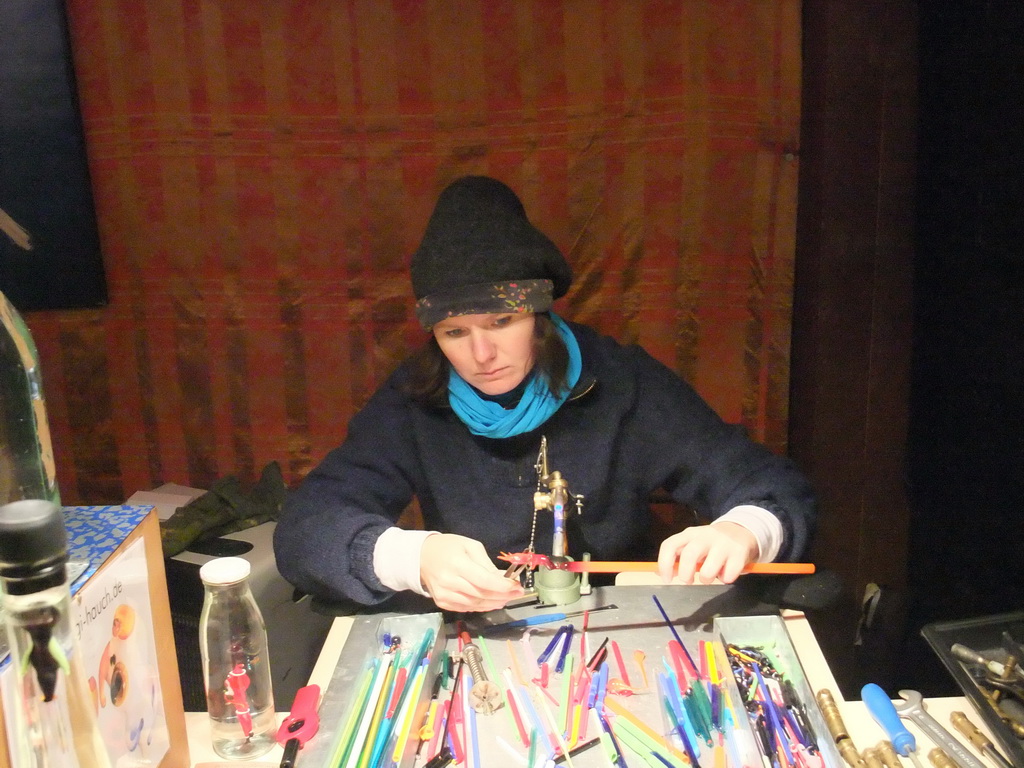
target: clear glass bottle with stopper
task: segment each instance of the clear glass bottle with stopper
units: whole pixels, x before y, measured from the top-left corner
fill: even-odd
[[[23,499],[44,499],[59,505],[60,501],[55,472],[55,465],[42,387],[37,350],[27,326],[13,305],[0,292],[0,405],[0,504]]]
[[[110,758],[99,731],[83,667],[83,655],[79,649],[70,622],[70,591],[66,576],[67,536],[61,509],[47,500],[29,499],[0,506],[0,602],[3,606],[18,704],[6,713],[8,733],[14,733],[12,764],[18,768],[110,768]]]
[[[265,624],[248,582],[251,564],[243,558],[225,557],[209,561],[199,570],[205,589],[204,603],[200,618],[200,644],[214,752],[226,759],[251,758],[264,754],[274,746],[277,726]]]

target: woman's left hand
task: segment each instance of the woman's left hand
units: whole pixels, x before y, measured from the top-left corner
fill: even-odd
[[[692,526],[665,539],[660,547],[658,561],[658,573],[666,584],[674,579],[686,584],[693,584],[695,580],[708,585],[717,579],[725,583],[733,583],[746,565],[754,561],[758,555],[758,545],[754,534],[746,528],[736,523],[724,521],[708,525]]]

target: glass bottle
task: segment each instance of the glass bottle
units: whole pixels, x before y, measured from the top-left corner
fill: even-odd
[[[23,499],[45,499],[59,506],[60,500],[56,479],[54,459],[39,369],[38,353],[28,329],[17,311],[0,292],[0,504]]]
[[[110,760],[98,728],[95,713],[82,664],[83,658],[70,622],[70,592],[66,575],[67,535],[61,510],[49,500],[21,500],[0,506],[0,600],[3,604],[15,690],[13,712],[5,712],[8,731],[14,734],[12,764],[16,768],[109,768]]]
[[[205,588],[204,602],[200,618],[200,646],[214,752],[225,758],[251,758],[266,753],[274,746],[277,728],[266,629],[261,613],[252,595],[248,580],[251,565],[243,558],[225,557],[212,560],[201,566],[200,576]]]

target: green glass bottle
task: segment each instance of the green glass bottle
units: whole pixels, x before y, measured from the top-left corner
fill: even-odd
[[[41,380],[38,353],[29,331],[20,314],[0,292],[0,504],[25,499],[42,499],[60,506],[60,497],[56,478],[54,458]]]

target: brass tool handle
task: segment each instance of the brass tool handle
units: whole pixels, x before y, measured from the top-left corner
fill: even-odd
[[[963,712],[956,711],[951,714],[951,721],[955,728],[976,747],[979,751],[984,752],[988,748],[992,747],[992,743],[967,717]]]
[[[984,755],[988,756],[1002,768],[1012,768],[1012,766],[996,748],[992,741],[962,712],[956,711],[951,714],[950,719],[955,728],[974,746]]]
[[[928,754],[929,760],[935,768],[959,768],[958,764],[941,749],[936,747],[931,750]]]
[[[828,689],[821,689],[816,693],[816,698],[823,715],[829,731],[832,736],[837,742],[842,739],[850,738],[849,734],[843,721],[837,705],[831,693]]]
[[[901,762],[893,744],[887,740],[882,740],[875,746],[886,768],[904,768]]]
[[[866,747],[862,753],[862,757],[866,764],[867,768],[886,768],[876,747]]]
[[[867,768],[867,765],[852,741],[840,714],[839,709],[829,689],[820,689],[816,695],[816,699],[830,733],[836,744],[838,750],[846,762],[853,768]]]

